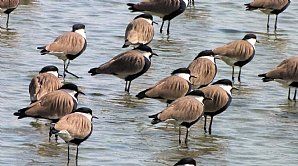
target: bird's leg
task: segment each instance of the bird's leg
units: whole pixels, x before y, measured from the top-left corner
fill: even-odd
[[[9,15],[8,13],[6,24],[6,29],[8,29],[9,16]]]
[[[50,127],[49,136],[49,143],[51,140],[51,135],[52,137],[51,129]]]
[[[126,81],[125,84],[125,91],[127,91],[127,82],[129,81]]]
[[[267,25],[267,31],[269,31],[269,24],[270,14],[268,14]]]
[[[170,22],[170,20],[168,20],[167,35],[169,35]]]
[[[55,140],[57,144],[58,139],[58,135],[56,133],[55,136]]]
[[[181,143],[181,127],[179,125],[179,146]]]
[[[232,82],[234,82],[234,66],[232,66]]]
[[[188,136],[190,128],[187,128],[186,133],[185,140],[185,144],[187,147],[188,140]]]
[[[275,33],[277,28],[277,23],[278,15],[276,15],[275,24],[275,31],[274,29]]]
[[[213,120],[213,116],[211,116],[211,118],[209,126],[209,135],[211,135],[211,128]]]
[[[69,153],[69,142],[68,144],[68,164],[70,160]]]
[[[76,162],[78,159],[78,149],[79,149],[77,144],[76,158]]]
[[[64,66],[63,79],[65,79],[66,75],[65,71],[66,73],[66,60],[64,60]]]
[[[160,28],[160,32],[161,34],[163,30],[161,29],[163,29],[164,21],[163,19],[162,24]]]
[[[296,87],[295,90],[293,100],[296,101],[296,97],[297,89]]]
[[[204,115],[204,132],[207,133],[206,127],[207,121],[207,115]]]
[[[130,80],[128,83],[127,93],[128,92],[129,93],[131,82]]]
[[[64,70],[66,73],[70,74],[75,77],[77,78],[81,78],[80,77],[68,71],[69,63],[70,65],[70,60],[68,60],[68,62]],[[65,73],[64,72],[64,74],[65,74]]]
[[[288,100],[292,100],[290,98],[290,88],[289,86],[288,95]]]
[[[241,81],[240,77],[241,73],[241,67],[240,67],[238,75],[238,80],[239,84]]]

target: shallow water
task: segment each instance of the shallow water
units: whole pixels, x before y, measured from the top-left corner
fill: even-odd
[[[82,1],[49,1],[26,1],[22,4],[10,15],[10,27],[15,29],[8,31],[0,30],[1,91],[0,96],[0,120],[0,165],[67,165],[67,145],[60,140],[58,144],[48,141],[48,127],[44,125],[46,121],[39,121],[29,118],[19,120],[11,114],[29,104],[28,86],[31,79],[43,66],[51,64],[58,66],[62,71],[64,63],[53,56],[40,56],[36,47],[52,41],[57,36],[63,32],[71,30],[71,26],[75,23],[80,22],[86,25],[88,45],[86,51],[79,57],[70,63],[69,70],[83,78],[77,79],[67,75],[66,81],[74,82],[82,88],[86,95],[79,98],[79,106],[89,106],[100,119],[94,120],[94,129],[90,138],[80,145],[80,149],[78,165],[154,165],[159,166],[172,165],[181,158],[188,156],[195,158],[200,165],[298,165],[298,159],[298,104],[287,100],[288,88],[274,82],[264,83],[256,76],[272,68],[285,58],[296,55],[298,42],[297,20],[298,4],[294,0],[287,10],[279,16],[277,33],[273,34],[274,17],[271,17],[271,30],[267,34],[266,27],[267,16],[258,11],[246,12],[243,4],[249,1],[234,2],[222,0],[214,1],[196,1],[195,6],[187,9],[183,14],[172,20],[169,36],[159,33],[160,19],[154,18],[159,24],[155,28],[155,36],[150,46],[160,56],[152,58],[152,65],[148,72],[132,82],[130,95],[124,92],[124,81],[112,76],[102,75],[91,77],[87,72],[90,68],[98,66],[126,49],[122,49],[124,32],[128,22],[139,13],[131,13],[127,10],[126,3],[135,1],[96,0]],[[242,38],[246,33],[255,33],[260,41],[256,46],[256,54],[253,60],[242,69],[242,84],[236,84],[241,90],[233,92],[233,100],[230,107],[223,113],[214,118],[212,135],[204,134],[202,120],[195,124],[191,129],[188,148],[178,146],[178,129],[170,126],[166,128],[164,124],[154,126],[150,124],[149,115],[156,113],[165,108],[165,104],[153,99],[137,100],[134,96],[140,91],[148,87],[167,75],[176,68],[187,66],[200,51],[213,48],[234,40]],[[218,60],[218,73],[216,79],[231,78],[231,67]],[[74,165],[75,147],[71,147],[71,161],[70,165]],[[2,15],[0,19],[1,25],[5,22],[6,16]]]

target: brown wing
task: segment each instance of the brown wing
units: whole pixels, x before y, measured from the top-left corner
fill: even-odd
[[[193,85],[195,88],[199,87],[203,85],[207,85],[211,83],[215,77],[217,72],[216,66],[211,60],[204,58],[198,58],[196,59],[190,63],[188,67],[191,72],[191,75],[196,76],[196,78],[192,77],[190,80]]]
[[[244,40],[238,40],[227,44],[221,47],[215,48],[213,51],[215,55],[225,56],[230,58],[234,58],[238,60],[239,61],[244,61],[248,59],[254,53],[254,49],[252,45],[248,42]]]
[[[189,96],[186,96],[179,98],[176,100],[160,113],[159,118],[162,122],[163,121],[170,119],[174,119],[178,121],[189,122],[195,121],[196,120],[200,117],[201,117],[203,113],[204,105],[194,98],[195,97]]]
[[[46,94],[56,90],[60,88],[62,85],[61,81],[57,77],[52,74],[48,73],[41,73],[33,78],[30,83],[29,88],[29,92],[31,101],[35,101],[40,99],[40,98]]]
[[[276,68],[270,71],[266,74],[266,77],[270,78],[277,79],[291,80],[298,81],[298,57],[293,57],[282,61]]]
[[[179,9],[180,5],[180,0],[145,0],[135,5],[134,8],[135,8],[142,11],[148,11],[152,13],[161,13],[164,15],[170,14],[171,13]]]
[[[160,97],[169,100],[174,100],[178,98],[186,95],[189,91],[189,83],[184,79],[178,76],[170,76],[160,81],[152,87],[145,93],[146,95],[146,96],[155,98]]]
[[[78,54],[84,48],[85,42],[86,42],[84,37],[78,33],[74,32],[67,32],[56,38],[54,42],[46,46],[46,50],[50,52],[57,53],[62,53],[74,55]]]
[[[287,5],[288,1],[289,0],[255,0],[249,4],[253,7],[260,8],[272,9],[276,9],[280,10],[285,6]]]
[[[19,3],[19,0],[0,0],[0,8],[5,9],[12,9],[17,7]]]
[[[55,125],[55,129],[60,130],[58,131],[64,130],[68,131],[71,136],[78,139],[83,139],[91,132],[92,128],[92,124],[90,120],[86,117],[85,116],[78,113],[71,113],[61,118]]]
[[[47,94],[48,95],[43,96],[40,100],[34,103],[29,106],[30,107],[25,113],[30,116],[40,117],[50,119],[58,119],[62,117],[67,114],[71,113],[75,108],[75,104],[72,97],[66,92],[62,90],[58,90]]]
[[[115,57],[111,60],[106,63],[103,64],[98,68],[96,70],[97,73],[106,74],[113,74],[117,75],[126,74],[134,74],[140,72],[143,68],[145,64],[144,56],[139,51],[135,50],[132,50],[125,52]]]
[[[153,26],[144,19],[143,18],[139,18],[134,20],[127,26],[127,27],[125,35],[125,40],[127,40],[132,44],[147,44],[151,42],[153,38],[154,34],[154,30]]]
[[[204,111],[207,112],[215,112],[222,108],[226,105],[229,100],[229,96],[225,90],[220,87],[216,85],[209,85],[209,86],[201,88],[199,89],[204,92],[205,96],[212,99],[213,100],[205,100],[204,103]]]

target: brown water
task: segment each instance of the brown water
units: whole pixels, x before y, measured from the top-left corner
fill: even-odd
[[[150,45],[154,51],[161,56],[152,58],[152,65],[148,72],[132,82],[130,95],[124,92],[124,81],[112,76],[102,75],[92,77],[86,72],[91,68],[99,65],[125,50],[121,48],[123,41],[124,31],[128,22],[139,13],[129,13],[125,3],[139,1],[98,1],[93,0],[83,1],[60,1],[27,1],[19,6],[11,15],[10,22],[10,27],[16,29],[9,31],[0,30],[1,91],[0,96],[0,134],[0,165],[67,165],[67,145],[59,139],[59,144],[48,142],[48,130],[43,121],[36,122],[30,118],[19,120],[11,114],[29,104],[28,86],[31,79],[43,66],[53,64],[63,70],[63,63],[54,56],[40,56],[36,47],[51,41],[62,32],[69,31],[74,23],[80,22],[86,25],[88,45],[86,51],[71,63],[69,70],[83,77],[79,80],[67,75],[66,81],[71,81],[80,86],[87,95],[79,98],[79,106],[89,106],[100,119],[94,121],[94,130],[90,138],[81,144],[78,165],[144,165],[157,166],[172,165],[181,158],[188,156],[195,158],[200,165],[298,165],[298,117],[297,110],[298,104],[287,100],[287,88],[275,82],[264,83],[256,76],[274,67],[283,59],[297,54],[298,37],[297,22],[298,4],[294,1],[284,13],[280,14],[278,24],[278,30],[275,35],[272,30],[267,34],[266,27],[267,16],[258,11],[246,12],[243,4],[249,1],[232,2],[223,0],[213,1],[196,1],[195,6],[187,9],[183,14],[172,20],[170,36],[159,33],[160,19],[155,17],[159,25],[155,27],[155,37]],[[188,148],[178,146],[178,129],[170,127],[166,128],[163,124],[152,126],[148,115],[160,112],[166,105],[154,99],[138,100],[134,97],[138,92],[148,87],[169,74],[174,69],[188,65],[198,52],[216,47],[236,39],[240,39],[247,33],[255,33],[261,43],[257,44],[255,58],[247,65],[242,68],[242,85],[236,84],[240,89],[233,94],[233,100],[226,112],[214,118],[212,135],[205,134],[203,130],[203,121],[200,121],[191,128]],[[218,73],[216,80],[223,78],[231,78],[231,67],[218,60]],[[71,147],[71,165],[74,164],[75,147]],[[2,26],[7,18],[3,15],[0,20]],[[274,16],[271,20],[271,30],[274,25]]]

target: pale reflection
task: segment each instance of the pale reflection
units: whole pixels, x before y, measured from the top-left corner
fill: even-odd
[[[0,47],[5,47],[12,48],[17,47],[19,41],[18,37],[19,37],[18,33],[14,30],[12,30],[0,29]]]
[[[28,5],[33,3],[37,1],[35,0],[20,0],[20,5]]]

